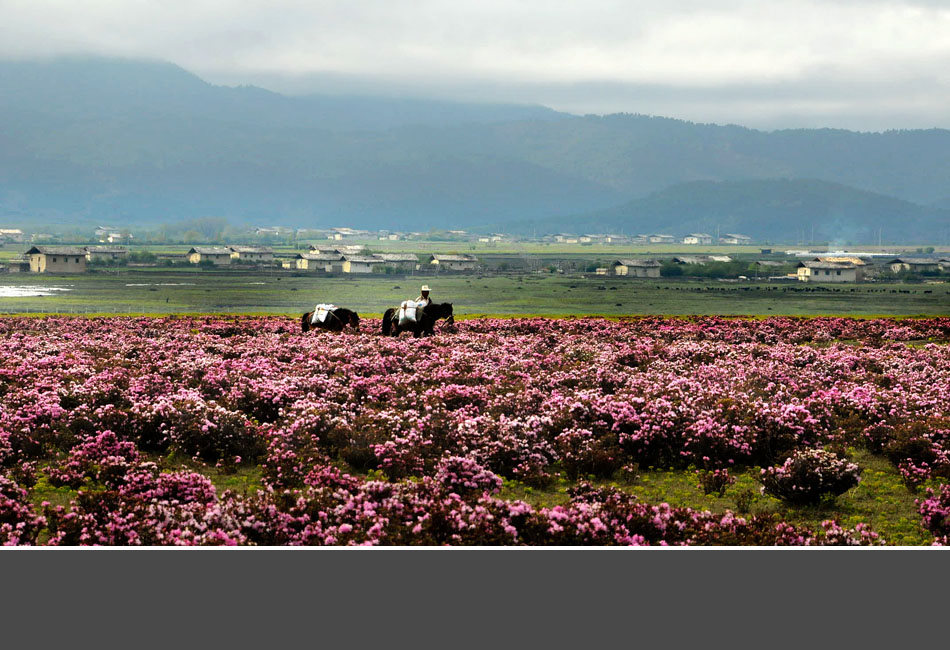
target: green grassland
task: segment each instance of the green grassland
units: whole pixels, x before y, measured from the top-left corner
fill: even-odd
[[[404,299],[417,296],[420,284],[430,284],[434,301],[452,302],[458,315],[602,315],[613,316],[655,314],[674,315],[712,314],[727,315],[950,315],[950,284],[907,284],[807,285],[783,283],[620,278],[577,274],[462,275],[442,274],[411,275],[331,276],[284,271],[221,271],[210,269],[171,269],[157,268],[67,275],[13,274],[0,275],[0,287],[55,287],[67,289],[45,297],[0,297],[0,313],[155,313],[230,313],[299,314],[321,301],[354,308],[362,314],[379,314]]]
[[[770,514],[796,525],[818,530],[824,520],[833,519],[847,529],[864,522],[882,536],[888,545],[915,546],[933,543],[932,535],[922,527],[915,500],[921,497],[926,487],[937,487],[933,480],[913,491],[905,486],[896,468],[883,458],[858,449],[848,449],[848,455],[862,467],[862,480],[858,486],[834,499],[814,506],[790,506],[761,493],[755,470],[738,471],[735,484],[729,486],[722,497],[715,494],[704,495],[694,471],[640,468],[634,473],[620,474],[609,480],[588,478],[595,485],[618,488],[648,503],[668,503],[673,506],[720,512],[731,510],[745,516]],[[219,493],[229,489],[246,497],[262,488],[260,467],[248,466],[228,471],[181,457],[152,457],[164,472],[185,469],[202,473],[212,481]],[[499,496],[511,500],[523,500],[535,507],[550,507],[568,503],[571,482],[560,477],[551,487],[543,489],[533,488],[512,480],[505,480]],[[31,499],[38,508],[45,502],[66,507],[78,492],[67,487],[53,487],[42,474],[31,492]],[[338,460],[340,470],[378,480],[387,480],[381,471],[360,472]]]

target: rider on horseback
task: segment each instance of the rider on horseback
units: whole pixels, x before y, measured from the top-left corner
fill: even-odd
[[[421,288],[421,293],[419,297],[415,301],[418,306],[422,307],[430,305],[432,301],[429,295],[430,290],[428,285],[423,285]]]

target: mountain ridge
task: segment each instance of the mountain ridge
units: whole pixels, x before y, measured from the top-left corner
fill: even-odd
[[[30,215],[37,220],[116,220],[134,225],[205,216],[226,216],[235,220],[313,227],[344,225],[408,230],[443,227],[506,229],[507,224],[597,213],[672,188],[689,193],[691,182],[725,183],[777,179],[814,179],[934,208],[934,219],[920,217],[940,237],[944,203],[950,183],[950,131],[942,129],[856,132],[839,129],[792,129],[762,131],[737,125],[705,124],[633,113],[571,116],[544,107],[347,96],[286,96],[256,87],[216,86],[173,64],[85,58],[0,64],[0,218],[8,221]],[[852,214],[838,228],[843,234],[864,227]],[[689,223],[691,214],[667,212],[665,218]]]

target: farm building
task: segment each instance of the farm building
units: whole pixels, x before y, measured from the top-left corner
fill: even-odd
[[[343,268],[343,273],[371,273],[385,263],[384,260],[376,256],[344,255]]]
[[[322,247],[311,245],[309,248],[309,253],[314,254],[333,254],[342,255],[342,251],[338,248]]]
[[[675,239],[672,235],[660,234],[652,234],[647,237],[648,243],[675,243]]]
[[[25,258],[20,257],[16,258],[12,258],[6,261],[6,273],[18,273],[22,272],[25,273],[30,272],[30,261]]]
[[[741,234],[734,234],[736,233],[728,234],[728,233],[719,238],[720,243],[734,245],[748,244],[752,241],[751,237]]]
[[[419,265],[419,259],[415,254],[383,253],[376,256],[380,258],[385,262],[385,266],[388,266],[400,271],[414,271],[418,269]]]
[[[460,254],[454,255],[431,255],[429,258],[429,264],[440,270],[451,271],[472,271],[476,269],[478,264],[478,260],[474,255]]]
[[[857,282],[864,278],[862,269],[853,263],[841,262],[802,261],[797,266],[797,273],[799,281],[808,282]]]
[[[231,246],[228,247],[231,252],[230,256],[233,262],[245,264],[260,264],[273,262],[274,258],[273,249],[269,247],[241,246]]]
[[[24,243],[24,234],[22,230],[18,229],[0,229],[0,242],[20,243]]]
[[[704,265],[713,262],[731,262],[732,258],[725,255],[695,255],[691,256],[678,256],[671,259],[675,263],[685,265],[689,264],[694,265]]]
[[[692,233],[683,238],[682,243],[689,245],[711,245],[713,242],[713,238],[711,235],[704,233]]]
[[[294,267],[301,270],[306,270],[319,271],[331,273],[338,273],[343,272],[344,257],[342,254],[324,253],[306,253],[297,255],[294,261]]]
[[[129,250],[123,247],[107,246],[88,246],[84,248],[87,261],[92,262],[104,261],[103,262],[124,260],[129,258]]]
[[[197,264],[206,261],[210,261],[216,265],[229,265],[231,262],[231,249],[227,247],[192,247],[186,254],[187,259],[193,264]]]
[[[30,262],[30,271],[36,273],[77,273],[86,271],[86,254],[83,248],[59,246],[34,246],[26,252]]]
[[[931,272],[940,270],[939,260],[931,258],[923,258],[903,257],[894,259],[887,263],[892,272],[897,273],[901,271],[908,271],[917,273],[922,272]]]
[[[862,258],[855,256],[820,256],[813,258],[813,261],[836,263],[848,263],[853,264],[856,266],[865,266],[868,264]]]
[[[662,265],[657,260],[629,259],[621,259],[614,262],[613,267],[615,275],[633,277],[660,277],[660,269]]]

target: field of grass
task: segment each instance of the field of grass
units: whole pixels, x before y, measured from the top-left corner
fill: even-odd
[[[892,285],[876,284],[812,286],[758,282],[741,283],[550,274],[497,276],[445,275],[326,277],[281,271],[241,273],[196,269],[156,269],[74,275],[7,274],[0,277],[0,287],[55,287],[64,289],[46,297],[0,297],[0,313],[238,313],[299,314],[320,302],[329,302],[368,314],[378,314],[402,300],[415,297],[421,284],[430,284],[434,301],[452,301],[458,315],[522,315],[526,314],[569,315],[713,314],[728,315],[950,315],[950,285]]]
[[[861,484],[833,500],[814,506],[789,506],[770,496],[761,493],[761,484],[756,480],[757,468],[736,474],[736,483],[728,487],[722,498],[715,494],[705,495],[699,487],[697,475],[693,471],[643,468],[634,476],[619,476],[609,481],[587,478],[591,483],[602,486],[611,486],[632,494],[647,503],[668,503],[673,506],[720,512],[730,510],[745,515],[771,514],[792,524],[820,530],[822,520],[834,519],[847,528],[862,522],[869,525],[884,538],[889,545],[926,545],[932,543],[934,537],[920,525],[920,516],[915,503],[927,486],[936,487],[936,482],[912,490],[905,486],[897,469],[890,462],[865,450],[849,449],[849,457],[863,468]],[[521,499],[537,507],[549,507],[568,503],[571,483],[563,479],[548,489],[531,488],[516,481],[506,480],[500,495],[507,499]]]

